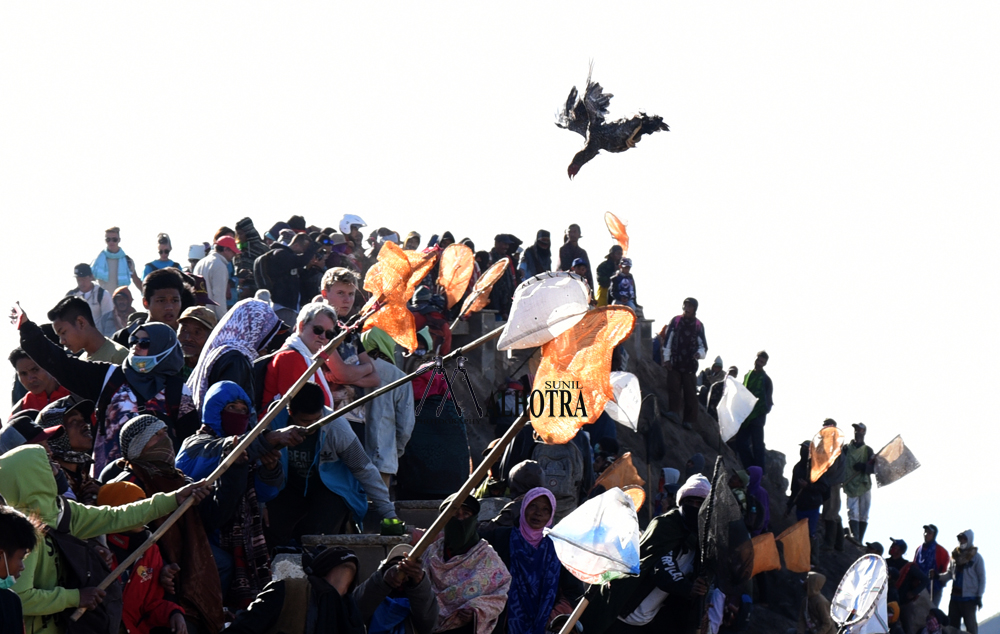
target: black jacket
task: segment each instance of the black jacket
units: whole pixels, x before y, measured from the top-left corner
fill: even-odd
[[[304,621],[304,634],[366,634],[360,611],[352,597],[341,597],[338,592],[323,579],[313,576],[304,579],[289,579],[270,582],[246,610],[238,613],[231,626],[225,630],[227,634],[263,634],[279,626],[282,621],[295,620],[295,626]],[[291,605],[295,599],[286,602],[286,594],[291,594],[286,586],[290,584],[300,585],[304,582],[308,584],[305,605]]]
[[[307,254],[297,255],[291,248],[276,242],[267,253],[258,258],[254,263],[254,278],[258,288],[267,289],[270,293],[273,302],[294,310],[298,307],[301,287],[300,278],[304,268],[311,258]]]

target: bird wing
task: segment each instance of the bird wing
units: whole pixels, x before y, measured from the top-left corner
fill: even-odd
[[[601,125],[598,141],[602,149],[613,153],[625,151],[635,146],[644,134],[651,134],[658,131],[669,131],[669,128],[660,116],[656,115],[650,116],[642,112],[630,118],[625,118]]]
[[[562,111],[557,114],[556,126],[573,131],[585,137],[586,139],[589,119],[583,100],[578,98],[578,91],[575,85],[570,92],[565,105]]]

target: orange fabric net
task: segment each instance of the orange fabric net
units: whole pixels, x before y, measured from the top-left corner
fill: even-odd
[[[482,310],[489,302],[490,291],[498,279],[503,275],[504,271],[509,265],[509,258],[505,257],[492,265],[482,274],[473,287],[472,291],[464,302],[460,312],[460,316],[465,316]]]
[[[645,489],[640,485],[627,485],[623,488],[623,492],[631,498],[637,511],[641,508],[646,498]]]
[[[753,568],[752,577],[760,573],[773,570],[777,570],[781,568],[780,558],[773,533],[766,532],[752,538],[754,553]]]
[[[534,382],[537,392],[532,391],[531,406],[532,425],[543,441],[550,444],[563,444],[570,441],[582,426],[598,419],[608,401],[613,399],[613,391],[610,381],[611,354],[614,347],[629,336],[635,324],[635,315],[629,308],[622,306],[606,306],[589,311],[578,324],[542,346],[542,357]],[[537,393],[544,398],[539,416],[535,415],[539,405]]]
[[[399,251],[405,255],[410,265],[411,271],[405,289],[404,301],[408,302],[412,297],[419,284],[427,275],[433,267],[437,260],[437,252],[425,253],[413,251]]]
[[[810,561],[811,551],[809,535],[808,519],[802,519],[784,531],[776,538],[776,542],[781,542],[784,556],[785,568],[792,572],[806,573],[811,570]]]
[[[612,236],[623,249],[623,256],[627,256],[629,243],[629,238],[626,229],[626,225],[614,214],[610,212],[605,212],[605,222]]]
[[[601,474],[593,486],[603,485],[606,490],[616,487],[624,489],[627,485],[637,485],[641,487],[646,483],[639,475],[633,464],[630,452],[626,452]]]
[[[447,300],[447,307],[451,308],[455,305],[466,291],[474,269],[474,252],[464,244],[452,244],[447,247],[441,255],[439,271],[437,282],[439,286],[443,287]]]
[[[810,448],[811,464],[810,480],[815,483],[833,464],[840,455],[843,447],[844,439],[842,432],[836,426],[828,426],[822,428],[814,437]]]
[[[377,262],[367,272],[364,283],[364,289],[372,294],[372,299],[366,306],[371,305],[373,301],[378,301],[378,308],[374,314],[366,320],[363,330],[368,330],[377,326],[391,336],[393,340],[411,352],[415,351],[417,346],[414,317],[406,305],[407,300],[406,296],[407,282],[411,275],[411,266],[404,252],[394,243],[386,242],[380,250]]]

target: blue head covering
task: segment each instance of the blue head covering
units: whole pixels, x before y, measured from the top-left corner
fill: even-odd
[[[221,416],[224,409],[227,405],[235,401],[241,401],[249,407],[250,417],[248,429],[254,427],[257,421],[256,413],[249,397],[243,388],[233,381],[221,381],[212,385],[207,391],[203,413],[203,423],[213,431],[216,436],[223,437],[227,435],[222,430]]]

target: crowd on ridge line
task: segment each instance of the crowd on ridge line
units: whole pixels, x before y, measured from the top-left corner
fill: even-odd
[[[0,518],[13,528],[0,532],[5,573],[0,579],[3,624],[23,621],[27,632],[66,632],[66,611],[82,606],[133,631],[219,632],[227,621],[234,632],[382,630],[538,633],[555,625],[587,590],[560,565],[545,530],[602,489],[594,482],[619,456],[615,424],[606,414],[566,445],[540,444],[528,428],[520,434],[475,496],[469,498],[422,560],[407,558],[405,548],[394,550],[377,571],[359,571],[357,557],[343,549],[304,552],[308,579],[271,581],[270,563],[277,547],[301,546],[301,536],[358,531],[361,524],[395,518],[390,489],[397,499],[442,499],[456,491],[469,474],[467,431],[443,380],[424,375],[308,435],[302,430],[328,413],[421,366],[427,353],[448,352],[450,313],[440,300],[433,269],[410,305],[421,328],[416,353],[401,358],[392,339],[376,328],[347,339],[216,485],[199,485],[257,419],[307,368],[309,360],[361,306],[360,280],[384,243],[400,241],[397,233],[380,228],[363,246],[360,217],[345,216],[338,232],[307,227],[300,217],[278,224],[261,239],[248,218],[216,233],[213,252],[192,248],[188,270],[170,259],[170,238],[159,235],[160,255],[138,280],[133,262],[121,251],[119,229],[106,231],[107,248],[91,265],[76,266],[78,286],[52,308],[41,326],[16,313],[21,345],[9,358],[17,373],[12,416],[0,433],[0,494],[8,505]],[[594,596],[582,626],[591,631],[650,629],[738,632],[746,627],[753,596],[766,598],[766,586],[728,596],[700,580],[696,512],[710,492],[703,457],[696,455],[680,470],[666,468],[654,503],[657,516],[643,534],[641,575],[616,581]],[[668,374],[671,413],[680,424],[693,422],[700,397],[709,410],[718,402],[721,361],[697,375],[708,344],[692,297],[653,343]],[[769,505],[764,487],[763,428],[773,392],[762,352],[743,384],[761,400],[732,442],[746,468],[729,479],[749,532],[759,534],[769,528]],[[518,253],[516,237],[500,234],[491,252],[478,252],[474,277],[505,256],[514,256],[490,295],[490,304],[505,318],[517,281],[552,268],[549,233],[541,231],[530,248]],[[96,559],[68,555],[82,551],[120,562],[141,544],[148,529],[190,494],[201,500],[115,586],[123,598],[121,613],[87,580],[104,577],[100,571],[73,567]],[[629,263],[616,245],[597,269],[596,306],[611,300],[638,309]],[[956,556],[939,575],[963,596],[985,582],[981,559],[973,549],[971,559]],[[558,268],[589,277],[589,262],[576,225],[567,230]],[[818,527],[810,485],[796,499],[796,513]],[[530,385],[530,377],[509,378],[500,400]],[[133,312],[129,284],[140,286],[144,312]],[[447,231],[423,251],[442,250],[455,241]],[[402,240],[404,249],[419,249],[421,237],[412,233]],[[494,420],[498,437],[512,421],[499,414]],[[413,405],[427,393],[421,415]],[[851,538],[863,538],[860,521]],[[482,504],[491,496],[506,504]]]

